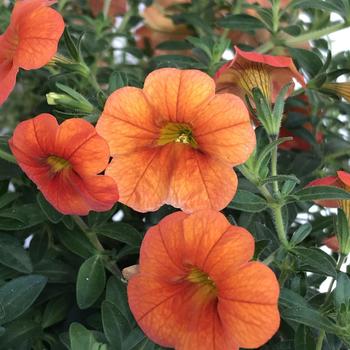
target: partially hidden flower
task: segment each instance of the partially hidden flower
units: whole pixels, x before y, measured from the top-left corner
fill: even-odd
[[[269,101],[274,102],[278,94],[282,88],[289,83],[291,84],[286,97],[290,95],[294,88],[293,78],[295,79],[305,88],[305,82],[303,77],[298,71],[290,57],[282,56],[276,56],[266,55],[254,52],[247,52],[242,50],[235,46],[234,48],[236,53],[235,57],[220,68],[215,75],[216,84],[218,93],[227,92],[232,93],[244,99],[245,95],[252,96],[252,90],[258,87]]]
[[[143,89],[125,87],[116,91],[108,98],[103,112],[96,126],[98,133],[108,141],[113,159],[105,173],[118,180],[118,186],[120,193],[120,201],[138,211],[143,212],[156,210],[165,203],[181,208],[187,212],[208,208],[220,210],[228,204],[236,192],[237,178],[232,166],[240,164],[247,160],[255,146],[255,135],[249,119],[249,114],[243,102],[237,97],[231,94],[223,94],[215,95],[215,83],[206,73],[195,70],[182,70],[171,68],[165,68],[154,71],[146,77]]]
[[[328,82],[322,85],[322,90],[325,90],[344,98],[347,102],[350,102],[350,82],[338,82],[340,83],[334,82]]]
[[[271,338],[279,327],[280,319],[278,308],[279,285],[272,270],[260,262],[251,261],[254,251],[254,238],[245,228],[231,225],[223,214],[210,210],[203,210],[190,215],[179,212],[167,216],[157,225],[148,230],[142,243],[140,252],[139,273],[131,278],[128,285],[128,299],[131,310],[138,324],[149,338],[162,346],[183,350],[196,349],[215,350],[236,350],[240,348],[258,348]]]
[[[329,237],[328,237],[323,240],[322,243],[324,244],[333,251],[336,252],[340,251],[339,250],[339,242],[336,236],[334,235]]]
[[[127,5],[127,1],[125,0],[113,0],[110,2],[110,6],[108,12],[108,16],[112,18],[116,17],[118,15],[123,15],[126,11]],[[92,14],[96,17],[103,11],[105,0],[89,0],[89,3]]]
[[[64,30],[64,22],[62,16],[56,11],[49,7],[57,1],[45,0],[21,0],[16,2],[11,17],[10,24],[6,30],[0,37],[0,106],[4,103],[15,86],[17,74],[20,68],[27,70],[37,69],[46,65],[56,53],[59,40]]]
[[[20,123],[16,128],[12,137],[9,141],[9,146],[19,165],[25,173],[38,187],[45,197],[59,212],[69,215],[87,215],[90,210],[99,211],[107,211],[118,201],[118,192],[116,183],[111,177],[98,174],[105,170],[110,156],[108,145],[104,139],[96,133],[95,128],[85,120],[76,118],[69,119],[59,125],[54,117],[49,114],[42,114],[36,117]]]

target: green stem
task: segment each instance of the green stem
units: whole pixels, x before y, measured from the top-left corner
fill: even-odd
[[[326,163],[335,159],[345,156],[349,156],[350,154],[350,148],[346,148],[341,150],[328,155],[324,157],[324,163]]]
[[[257,48],[255,51],[259,53],[265,53],[269,51],[274,47],[274,43],[271,41],[269,41],[265,43]]]
[[[332,25],[325,28],[309,32],[296,37],[293,37],[286,40],[285,43],[288,46],[295,46],[301,43],[312,40],[318,39],[322,37],[330,34],[339,30],[346,28],[350,26],[350,23],[338,23],[333,25]]]
[[[274,147],[271,157],[271,176],[277,176],[277,147]],[[273,191],[275,196],[279,196],[279,188],[278,181],[274,181],[273,184]],[[274,141],[273,139],[272,141]]]
[[[316,349],[317,350],[322,350],[323,342],[326,334],[325,330],[321,330],[317,340]],[[321,306],[321,308],[328,303],[329,299],[330,298],[334,283],[335,283],[335,278],[333,277],[328,289],[327,292],[325,300]],[[336,267],[336,270],[339,272],[346,258],[346,255],[340,254],[338,260]]]
[[[289,249],[289,243],[287,239],[285,230],[284,225],[282,213],[282,208],[279,204],[278,206],[272,206],[270,207],[274,221],[276,231],[279,239],[283,246],[287,249]]]
[[[15,157],[5,151],[4,151],[0,149],[0,158],[11,163],[16,164],[17,164]]]
[[[103,14],[104,18],[108,18],[108,15],[112,0],[104,0],[103,9]]]

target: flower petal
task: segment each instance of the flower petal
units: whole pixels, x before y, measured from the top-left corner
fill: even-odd
[[[19,7],[23,6],[27,6],[28,1],[25,1],[17,3],[18,11],[14,13],[14,17],[16,20],[19,41],[17,49],[13,59],[14,59],[15,64],[25,69],[36,69],[42,67],[48,63],[57,51],[58,42],[64,30],[64,22],[62,16],[56,11],[48,7],[53,2],[47,1],[36,1],[39,6],[29,9],[29,12],[24,12],[24,10]]]
[[[187,212],[191,212],[203,209],[208,209],[221,210],[231,201],[236,191],[237,185],[237,177],[233,169],[225,163],[222,162],[200,152],[184,144],[172,144],[174,152],[171,160],[173,168],[168,198],[166,202]]]
[[[339,179],[346,187],[350,187],[350,174],[344,171],[337,171],[337,174]]]
[[[233,334],[241,347],[248,348],[255,348],[261,346],[272,337],[279,327],[280,319],[279,313],[277,305],[279,294],[279,285],[273,272],[266,266],[258,262],[251,262],[231,276],[224,279],[217,283],[219,300],[218,305],[218,312],[224,328],[229,333]]]
[[[119,156],[113,159],[111,163],[106,170],[106,174],[110,176],[116,180],[120,193],[120,201],[138,211],[144,212],[157,210],[164,202],[168,192],[170,172],[169,149],[168,145],[161,147],[151,148],[141,151]]]
[[[5,61],[1,62],[0,60],[0,106],[5,102],[12,91],[13,90],[16,83],[16,77],[19,70],[20,69],[16,66],[10,61]],[[0,47],[1,49],[1,45],[0,43]]]
[[[156,118],[151,107],[141,89],[130,87],[125,87],[116,91],[108,98],[102,114],[97,123],[96,129],[99,134],[106,139],[109,145],[112,155],[120,154],[124,154],[132,151],[139,150],[145,147],[155,145],[160,132],[159,128],[156,124]]]
[[[162,68],[154,71],[148,75],[145,81],[143,90],[149,102],[157,112],[165,120],[175,122],[186,122],[190,123],[192,118],[195,117],[200,106],[214,96],[215,92],[215,85],[213,79],[206,74],[197,70],[181,70],[173,68]]]
[[[194,127],[193,131],[195,140],[198,144],[199,149],[213,156],[233,165],[241,164],[247,160],[255,147],[256,141],[255,134],[251,124],[249,114],[242,100],[236,96],[229,94],[221,94],[214,97],[207,106],[204,107],[198,114],[198,119],[193,123]]]

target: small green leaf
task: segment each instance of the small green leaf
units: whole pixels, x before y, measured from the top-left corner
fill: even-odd
[[[319,56],[315,53],[309,50],[297,48],[289,48],[289,50],[292,56],[307,73],[312,77],[316,76],[318,72],[322,69],[323,65],[323,64]]]
[[[238,14],[236,15],[229,15],[224,17],[217,21],[217,23],[220,27],[232,29],[238,29],[241,31],[253,31],[257,29],[265,28],[265,27],[264,23],[259,20],[258,18],[245,14]]]
[[[71,305],[71,300],[69,296],[70,295],[63,295],[59,297],[54,299],[53,299],[48,302],[46,306],[43,314],[41,323],[43,328],[47,328],[55,324],[64,320]]]
[[[289,321],[300,323],[313,328],[319,329],[323,329],[327,332],[332,333],[336,333],[337,329],[336,325],[329,319],[325,316],[324,316],[317,310],[311,307],[303,297],[291,290],[286,288],[282,288],[280,295],[279,304],[281,308],[281,316],[284,320]]]
[[[294,232],[290,241],[291,245],[293,245],[295,246],[302,242],[311,232],[312,230],[312,226],[308,223],[302,225]]]
[[[228,206],[228,208],[240,210],[248,212],[259,212],[267,208],[267,204],[265,200],[261,197],[250,192],[243,190],[238,190],[233,200]]]
[[[93,305],[102,293],[104,289],[106,276],[104,267],[101,255],[96,255],[91,257],[82,264],[79,270],[77,280],[76,290],[77,302],[80,309],[85,309]]]
[[[0,288],[0,325],[4,324],[15,319],[24,313],[35,301],[47,283],[47,278],[39,275],[30,275],[16,278],[7,283]]]
[[[69,328],[70,346],[70,350],[107,350],[106,345],[98,342],[95,337],[92,331],[87,329],[82,325],[78,323],[72,323]]]
[[[267,178],[260,181],[260,184],[264,184],[271,183],[276,181],[280,182],[285,181],[292,181],[296,183],[300,183],[299,179],[294,175],[277,175],[275,176],[271,176]]]
[[[340,199],[350,200],[350,193],[340,188],[331,186],[310,186],[298,191],[292,195],[296,197],[298,201],[311,201],[323,199],[335,199],[342,200]],[[291,201],[295,201],[295,199],[291,199]]]
[[[99,234],[129,245],[139,247],[141,244],[142,236],[135,228],[128,224],[119,222],[115,222],[113,223],[107,224],[100,226],[96,229]]]
[[[33,270],[32,264],[27,252],[16,238],[10,235],[2,234],[0,237],[0,263],[17,271],[25,273],[31,273]]]
[[[0,197],[0,209],[4,207],[15,200],[20,197],[20,194],[18,193],[13,192],[9,192],[4,194]]]
[[[300,264],[298,268],[302,271],[305,271],[317,273],[324,275],[335,277],[337,276],[335,265],[336,267],[336,263],[334,259],[323,251],[317,248],[296,247],[292,251],[293,254],[295,254]]]
[[[337,281],[336,287],[334,293],[334,300],[337,307],[338,308],[340,308],[343,303],[347,306],[348,306],[350,302],[350,280],[347,274],[342,272],[338,272]]]

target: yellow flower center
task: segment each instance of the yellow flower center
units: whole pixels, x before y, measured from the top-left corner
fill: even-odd
[[[234,70],[234,73],[236,77],[238,85],[239,85],[243,88],[250,97],[254,88],[259,88],[265,97],[270,101],[271,95],[271,82],[270,75],[266,68],[265,68],[263,64],[259,63],[252,63],[245,67],[241,66],[238,66],[238,69]]]
[[[187,276],[187,280],[190,282],[201,286],[201,290],[207,295],[216,296],[217,290],[215,282],[211,279],[209,275],[196,267],[192,267],[189,272]]]
[[[49,164],[51,168],[52,172],[56,173],[61,171],[70,167],[71,165],[68,161],[60,157],[59,157],[52,155],[47,158],[47,164]]]
[[[187,144],[194,148],[198,148],[197,143],[193,136],[191,127],[184,123],[175,123],[169,122],[161,129],[160,136],[158,140],[158,145],[163,145],[174,142],[179,143]]]

